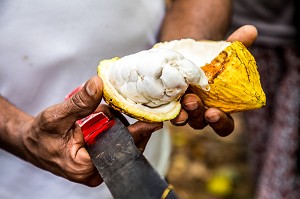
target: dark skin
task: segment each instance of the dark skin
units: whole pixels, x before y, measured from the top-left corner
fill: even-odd
[[[229,135],[234,129],[234,122],[231,116],[226,114],[219,109],[213,108],[206,109],[203,105],[200,98],[196,94],[188,93],[182,97],[181,104],[182,102],[182,108],[179,115],[174,119],[170,122],[174,125],[179,126],[185,125],[187,122],[193,129],[202,129],[207,125],[211,126],[218,135],[223,137]],[[247,25],[240,28],[230,35],[227,40],[232,42],[237,40],[240,41],[247,47],[251,46],[255,40],[257,36],[257,29],[253,26]]]
[[[95,111],[102,111],[109,117],[113,117],[111,109],[105,105],[99,105],[102,98],[102,91],[103,85],[101,79],[97,75],[88,81],[84,87],[69,99],[59,104],[54,105],[41,112],[38,116],[34,117],[30,116],[16,108],[4,99],[0,97],[1,114],[0,125],[6,127],[1,130],[0,143],[2,148],[31,163],[42,169],[52,172],[52,173],[70,180],[90,186],[97,186],[103,181],[96,170],[84,146],[84,139],[80,128],[76,122],[77,120],[85,117]],[[133,137],[138,148],[143,150],[152,132],[162,128],[162,123],[155,123],[137,122],[127,127]]]
[[[167,41],[184,38],[192,38],[196,40],[223,40],[224,36],[227,32],[230,23],[232,0],[212,0],[208,1],[202,0],[176,0],[170,7],[164,20],[160,35],[160,41]],[[220,136],[228,136],[234,129],[234,122],[231,116],[215,108],[205,109],[199,97],[191,93],[189,93],[182,97],[181,103],[183,108],[178,116],[171,121],[173,125],[180,126],[184,125],[188,123],[193,129],[202,129],[208,125]],[[251,26],[245,26],[232,34],[227,40],[230,41],[240,40],[245,46],[249,46],[253,43],[257,36],[257,31],[255,27]]]
[[[84,146],[84,141],[82,133],[76,121],[87,116],[95,111],[102,111],[107,115],[112,116],[111,110],[105,105],[98,106],[102,98],[102,92],[103,86],[102,81],[99,77],[95,76],[88,81],[83,88],[66,101],[52,106],[41,111],[39,115],[35,117],[29,115],[16,107],[0,96],[0,147],[5,150],[35,165],[40,168],[67,179],[71,181],[91,186],[97,186],[103,181],[95,168]],[[201,0],[177,0],[175,6],[167,14],[161,33],[161,40],[164,41],[179,38],[184,38],[188,37],[198,39],[217,39],[224,33],[213,34],[214,27],[209,27],[210,24],[221,27],[224,23],[223,22],[211,23],[207,20],[201,21],[200,13],[209,15],[214,13],[206,13],[208,10],[200,4]],[[182,109],[180,113],[172,122],[175,125],[183,125],[187,123],[192,127],[196,129],[201,129],[209,124],[220,136],[225,136],[231,133],[235,127],[231,117],[218,109],[205,109],[200,99],[195,94],[187,94],[182,99]],[[138,148],[143,150],[152,133],[162,127],[163,123],[155,123],[137,122],[127,127],[133,137]],[[256,29],[252,27],[247,27],[237,31],[227,39],[231,41],[239,40],[249,46],[254,40],[257,34]],[[215,7],[224,8],[224,0],[215,0],[213,1],[203,1],[208,7],[211,2]],[[219,16],[214,20],[226,19]],[[224,13],[226,16],[226,12],[217,12],[220,14]],[[192,13],[190,7],[194,8]],[[185,17],[178,17],[179,14]],[[202,12],[197,12],[202,8]],[[194,19],[199,17],[199,21]],[[204,32],[202,27],[206,27]]]
[[[201,0],[176,0],[169,9],[164,21],[161,31],[160,40],[167,41],[184,38],[192,38],[196,40],[208,39],[211,40],[221,40],[227,31],[230,22],[231,10],[231,0],[213,0],[209,1]],[[217,109],[205,109],[199,97],[191,93],[190,93],[183,96],[181,101],[182,105],[182,109],[177,117],[171,121],[173,125],[180,126],[184,125],[188,123],[193,129],[202,129],[208,125],[210,125],[219,136],[228,136],[234,129],[234,123],[232,117]]]

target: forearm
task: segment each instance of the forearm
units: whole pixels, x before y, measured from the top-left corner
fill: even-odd
[[[188,38],[192,38],[198,40],[204,39],[217,40],[223,39],[226,33],[231,20],[231,6],[232,0],[208,0],[210,1],[202,0],[175,0],[171,7],[167,12],[165,19],[162,26],[159,39],[162,41],[167,41],[175,39]]]
[[[32,120],[32,117],[27,114],[23,112],[7,101],[7,100],[0,96],[0,148],[1,148],[11,153],[12,153],[21,158],[26,159],[24,153],[25,155],[25,150],[22,139],[22,132],[25,132]]]

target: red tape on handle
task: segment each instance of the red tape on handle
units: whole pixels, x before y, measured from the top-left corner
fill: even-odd
[[[97,112],[77,121],[77,122],[81,128],[84,137],[85,143],[89,145],[95,143],[95,140],[96,136],[110,128],[115,124],[115,120],[111,119],[110,119],[102,112]],[[69,99],[69,98],[83,87],[83,84],[75,89],[65,97],[65,100]]]
[[[81,128],[81,129],[83,133],[86,144],[94,144],[96,136],[112,127],[115,123],[115,120],[111,119],[110,119],[102,112],[97,112],[99,113],[94,113],[83,119],[77,121],[77,122]]]

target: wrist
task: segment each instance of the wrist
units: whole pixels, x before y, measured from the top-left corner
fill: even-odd
[[[24,147],[24,141],[23,137],[27,134],[26,132],[33,120],[33,117],[23,112],[10,103],[6,100],[0,96],[0,108],[1,106],[0,113],[1,117],[0,118],[0,147],[8,152],[13,154],[23,159],[26,159],[26,151]]]

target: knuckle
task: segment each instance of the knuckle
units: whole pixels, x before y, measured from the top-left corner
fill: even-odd
[[[57,123],[63,117],[58,112],[47,109],[47,110],[44,111],[40,113],[37,117],[36,124],[40,129],[45,130],[50,130],[55,129],[55,127]]]
[[[78,92],[74,94],[70,99],[71,104],[75,107],[80,110],[83,110],[87,108],[88,107],[86,103],[85,102],[85,96],[80,92]]]

